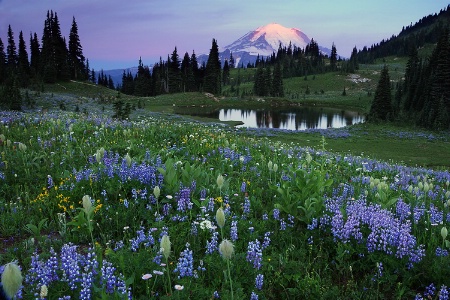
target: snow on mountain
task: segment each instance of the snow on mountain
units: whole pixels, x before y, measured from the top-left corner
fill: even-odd
[[[222,63],[229,59],[232,52],[236,67],[242,65],[247,66],[248,63],[254,63],[259,54],[260,58],[271,56],[274,52],[276,54],[280,45],[283,47],[287,47],[291,44],[303,49],[312,41],[309,37],[299,29],[295,28],[288,28],[276,23],[271,23],[251,31],[232,43],[224,47],[220,47],[219,52],[220,50],[219,56]],[[319,49],[325,54],[330,55],[331,50],[319,45]],[[198,59],[199,63],[206,62],[208,55],[199,55]]]
[[[222,52],[227,49],[234,53],[242,52],[246,52],[252,55],[269,56],[274,52],[276,53],[281,42],[283,47],[288,46],[290,42],[291,44],[304,49],[311,41],[306,34],[305,34],[300,30],[296,28],[288,28],[276,23],[272,23],[267,25],[259,27],[253,31],[251,31],[231,44],[222,48]]]

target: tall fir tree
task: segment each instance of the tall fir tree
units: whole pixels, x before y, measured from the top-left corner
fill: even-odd
[[[213,94],[221,94],[221,64],[219,58],[219,53],[217,41],[213,38],[212,44],[206,66],[203,87],[204,91]]]
[[[281,66],[278,62],[274,67],[272,85],[272,96],[277,97],[284,97],[283,74],[282,76],[282,73]]]
[[[180,67],[180,61],[179,56],[177,52],[177,48],[176,46],[170,57],[170,60],[168,60],[169,67],[168,71],[169,91],[171,93],[177,93],[182,91],[182,79]]]
[[[0,37],[0,84],[2,84],[6,79],[6,55],[4,51],[4,46],[3,42]]]
[[[369,120],[388,120],[393,118],[392,100],[390,78],[388,68],[387,66],[384,66],[381,72],[380,78],[377,86],[372,104],[370,109],[369,116]]]
[[[64,81],[70,79],[69,67],[68,62],[68,52],[65,39],[62,35],[59,22],[58,16],[55,11],[52,26],[52,30],[54,47],[55,61],[57,68],[57,76],[58,80],[62,80]]]
[[[330,67],[331,71],[336,71],[337,67],[337,50],[334,43],[333,42],[330,57]]]
[[[31,75],[32,77],[37,76],[38,73],[39,75],[40,57],[40,45],[37,34],[35,32],[34,35],[30,35],[30,65]]]
[[[425,101],[420,122],[420,125],[437,129],[450,129],[450,123],[449,117],[450,113],[450,53],[449,32],[447,28],[442,33],[436,46],[429,60],[429,65],[428,69],[431,70],[428,81],[428,90],[425,97]]]
[[[199,91],[201,89],[202,81],[202,77],[200,72],[197,58],[195,52],[193,51],[191,56],[190,58],[190,62],[192,70],[192,72],[194,76],[195,87],[195,91]]]
[[[12,76],[11,72],[14,72],[17,66],[17,60],[18,62],[16,46],[14,39],[14,34],[12,30],[10,24],[8,27],[8,35],[7,33],[8,38],[7,51],[6,50],[7,60],[7,65],[8,73]]]
[[[18,60],[18,78],[19,86],[22,87],[26,87],[29,85],[30,75],[30,68],[28,58],[28,54],[26,49],[26,45],[24,40],[22,31],[20,31],[19,38]]]
[[[195,79],[191,62],[191,59],[188,53],[189,52],[186,52],[181,63],[182,82],[182,91],[185,92],[192,92],[196,90],[195,85]]]
[[[76,22],[75,17],[73,17],[71,29],[70,28],[69,41],[68,54],[71,77],[76,80],[80,79],[82,80],[86,79],[85,74],[86,74],[85,69],[86,68],[85,63],[85,58],[83,54],[82,48],[78,32],[78,27]]]
[[[230,69],[229,65],[228,60],[225,60],[225,62],[223,68],[222,75],[222,79],[223,85],[229,85],[230,81]]]
[[[236,68],[235,67],[235,60],[233,56],[233,54],[231,51],[230,54],[229,65],[230,69]]]

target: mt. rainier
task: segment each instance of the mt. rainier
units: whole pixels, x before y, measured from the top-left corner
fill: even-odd
[[[290,43],[293,45],[303,49],[312,41],[307,35],[297,28],[288,28],[276,23],[272,23],[267,25],[259,27],[253,31],[251,31],[232,43],[224,47],[221,47],[219,55],[222,62],[230,58],[230,54],[232,52],[236,67],[242,64],[245,66],[249,63],[254,63],[258,55],[262,58],[268,57],[274,53],[276,54],[280,44],[284,47],[288,47]],[[331,50],[324,47],[318,47],[325,54],[330,55]],[[199,61],[207,61],[207,55],[199,55]]]
[[[311,41],[303,32],[295,28],[287,28],[275,23],[272,23],[258,28],[248,33],[231,44],[223,48],[223,50],[229,50],[234,53],[242,52],[246,52],[251,55],[270,56],[274,52],[276,53],[280,44],[287,47],[290,43],[300,48],[305,48]]]

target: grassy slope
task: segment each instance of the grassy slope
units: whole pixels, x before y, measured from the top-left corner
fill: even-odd
[[[356,155],[364,154],[377,159],[403,162],[412,166],[421,166],[439,168],[450,168],[450,156],[448,152],[450,144],[450,137],[426,131],[397,124],[386,124],[380,125],[368,124],[350,126],[349,130],[351,137],[343,139],[327,138],[327,150]],[[359,83],[352,82],[348,75],[337,72],[308,76],[307,81],[303,77],[286,79],[284,83],[287,94],[285,99],[266,98],[263,105],[282,105],[287,103],[302,104],[309,104],[349,108],[364,112],[368,111],[378,80],[379,72],[385,63],[389,66],[391,79],[394,83],[403,76],[407,58],[388,57],[372,65],[361,65],[357,75],[370,81]],[[200,93],[181,93],[154,97],[140,98],[120,94],[121,99],[135,103],[140,99],[144,105],[144,109],[133,112],[132,118],[143,117],[147,115],[156,113],[164,117],[171,114],[183,114],[196,112],[199,107],[208,107],[212,110],[224,107],[239,107],[243,108],[261,106],[259,97],[230,98],[220,97],[214,97]],[[77,96],[77,101],[92,103],[99,103],[108,110],[112,110],[112,103],[118,95],[117,91],[113,91],[102,87],[72,82],[46,86],[46,91],[64,95],[69,94]],[[303,146],[318,147],[321,142],[321,135],[302,132],[289,133],[278,133],[270,138],[287,142],[294,142]],[[252,89],[254,69],[240,69],[241,83],[240,89]],[[196,121],[211,122],[218,122],[218,120],[204,117],[190,117]],[[231,77],[237,76],[239,70],[232,70]],[[435,139],[428,139],[429,134],[438,135]],[[305,92],[307,84],[311,92],[308,96]],[[347,96],[341,95],[345,86]],[[404,139],[398,137],[409,132]],[[94,98],[100,101],[93,101],[86,98]],[[430,52],[426,47],[423,51]]]

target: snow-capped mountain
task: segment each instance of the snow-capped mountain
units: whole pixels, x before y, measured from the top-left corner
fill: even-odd
[[[258,55],[262,58],[277,53],[280,44],[284,47],[288,47],[290,43],[294,46],[304,49],[311,41],[309,37],[299,29],[295,28],[288,28],[276,23],[272,23],[267,25],[259,27],[255,30],[251,31],[232,43],[226,46],[220,48],[220,58],[222,62],[230,58],[230,54],[232,52],[236,67],[242,64],[245,66],[249,63],[254,63]],[[324,53],[329,55],[331,50],[319,45],[319,49]],[[207,60],[207,55],[199,55],[199,61]]]
[[[274,52],[276,53],[280,44],[287,47],[291,43],[298,47],[303,48],[310,43],[310,39],[300,30],[296,28],[286,28],[279,24],[274,23],[259,27],[253,31],[248,32],[248,33],[229,45],[225,46],[222,50],[226,50],[227,49],[234,53],[242,52],[246,52],[251,55],[270,56]]]

